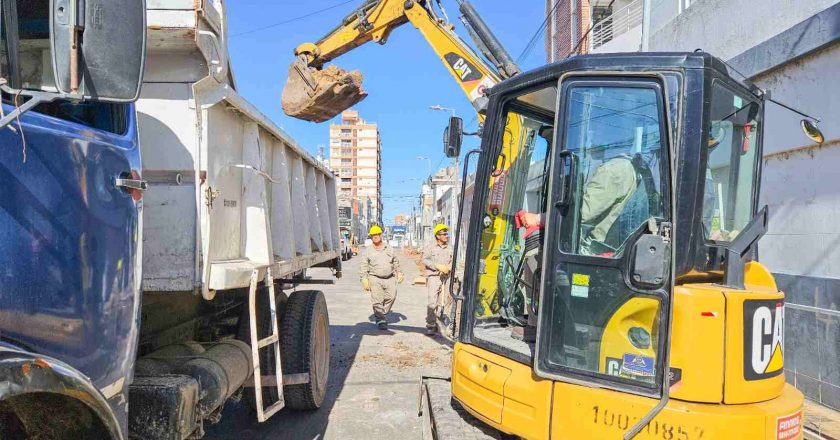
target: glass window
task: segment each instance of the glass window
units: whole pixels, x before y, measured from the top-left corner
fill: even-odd
[[[506,104],[502,117],[506,122],[499,153],[495,158],[496,170],[483,185],[489,187],[479,222],[483,223],[478,285],[475,297],[473,334],[475,338],[488,344],[514,350],[525,356],[531,356],[536,327],[536,308],[542,240],[539,226],[546,210],[547,196],[548,158],[553,138],[554,109],[556,105],[556,89],[553,85],[520,96]],[[524,227],[522,215],[528,215],[533,222],[532,227]]]
[[[118,104],[95,102],[80,102],[57,101],[41,104],[35,107],[34,111],[68,121],[73,122],[97,129],[119,134],[125,133],[126,127],[126,114],[127,106],[123,104]]]
[[[659,113],[655,90],[650,88],[585,86],[572,88],[569,92],[567,111],[567,128],[565,132],[565,149],[574,154],[575,185],[570,208],[575,214],[567,217],[563,228],[570,228],[560,241],[562,250],[568,253],[615,258],[619,256],[628,237],[651,217],[661,217],[660,170],[662,154]]]
[[[50,38],[50,0],[13,0],[4,5],[2,37],[3,42],[2,65],[4,76],[9,74],[12,87],[23,89],[49,91],[53,92],[58,91],[55,87]],[[13,20],[9,19],[16,19],[18,25],[11,28],[5,25]],[[10,45],[14,45],[15,50],[10,52]]]
[[[646,79],[637,86],[613,85],[596,85],[591,82],[569,85],[565,92],[564,149],[567,153],[564,177],[570,183],[566,209],[561,210],[557,237],[560,249],[555,249],[550,285],[552,290],[541,313],[546,313],[546,338],[542,342],[546,354],[539,364],[544,368],[616,380],[647,388],[656,383],[661,309],[660,296],[636,293],[628,284],[624,267],[616,267],[610,260],[623,256],[631,246],[630,237],[652,218],[666,220],[664,195],[668,180],[664,178],[662,168],[668,162],[667,143],[660,135],[665,132],[661,104],[662,96]]]
[[[708,154],[702,215],[705,237],[710,240],[727,242],[733,240],[753,217],[758,154],[757,135],[760,130],[760,106],[758,102],[731,91],[717,81],[713,86],[711,103],[710,122],[708,129]]]

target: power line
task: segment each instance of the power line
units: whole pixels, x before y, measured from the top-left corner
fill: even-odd
[[[313,16],[326,11],[337,8],[346,4],[352,3],[359,0],[346,0],[341,3],[315,11],[296,17],[280,22],[246,31],[231,35],[231,38],[258,32],[290,23]]]
[[[548,13],[545,19],[529,41],[528,43],[516,60],[517,64],[521,64],[522,62],[530,53],[536,46],[537,39],[540,34],[546,29],[548,23],[559,4],[563,0],[555,0],[554,4],[552,8]]]

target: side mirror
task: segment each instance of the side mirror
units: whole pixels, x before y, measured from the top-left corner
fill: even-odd
[[[808,138],[817,143],[821,145],[824,141],[824,136],[823,134],[814,122],[808,119],[801,119],[801,128]]]
[[[130,102],[138,99],[143,75],[146,45],[146,12],[144,0],[51,0],[52,13],[52,48],[57,90],[62,93],[86,99],[115,102]]]
[[[145,20],[145,0],[2,0],[0,12],[0,51],[3,55],[0,87],[6,94],[19,95],[27,98],[24,103],[0,119],[0,129],[13,119],[42,103],[59,99],[76,100],[97,100],[115,102],[131,102],[139,97],[145,58],[146,37]]]
[[[449,158],[454,158],[459,157],[463,138],[463,122],[461,118],[453,116],[449,119],[449,124],[444,131],[444,154]]]

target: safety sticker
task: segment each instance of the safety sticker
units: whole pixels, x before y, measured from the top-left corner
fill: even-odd
[[[791,415],[777,418],[777,440],[781,440],[798,439],[801,432],[801,421],[802,415],[801,410]]]
[[[584,298],[588,298],[590,276],[583,274],[573,273],[572,276],[571,297],[575,297]]]
[[[624,353],[621,370],[621,375],[629,375],[649,377],[654,376],[654,358],[630,353]]]

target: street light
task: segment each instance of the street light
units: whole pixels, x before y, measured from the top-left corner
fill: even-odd
[[[440,105],[433,105],[429,107],[429,108],[433,110],[440,111],[450,111],[453,117],[456,116],[455,110],[454,108],[450,108],[444,107]]]

